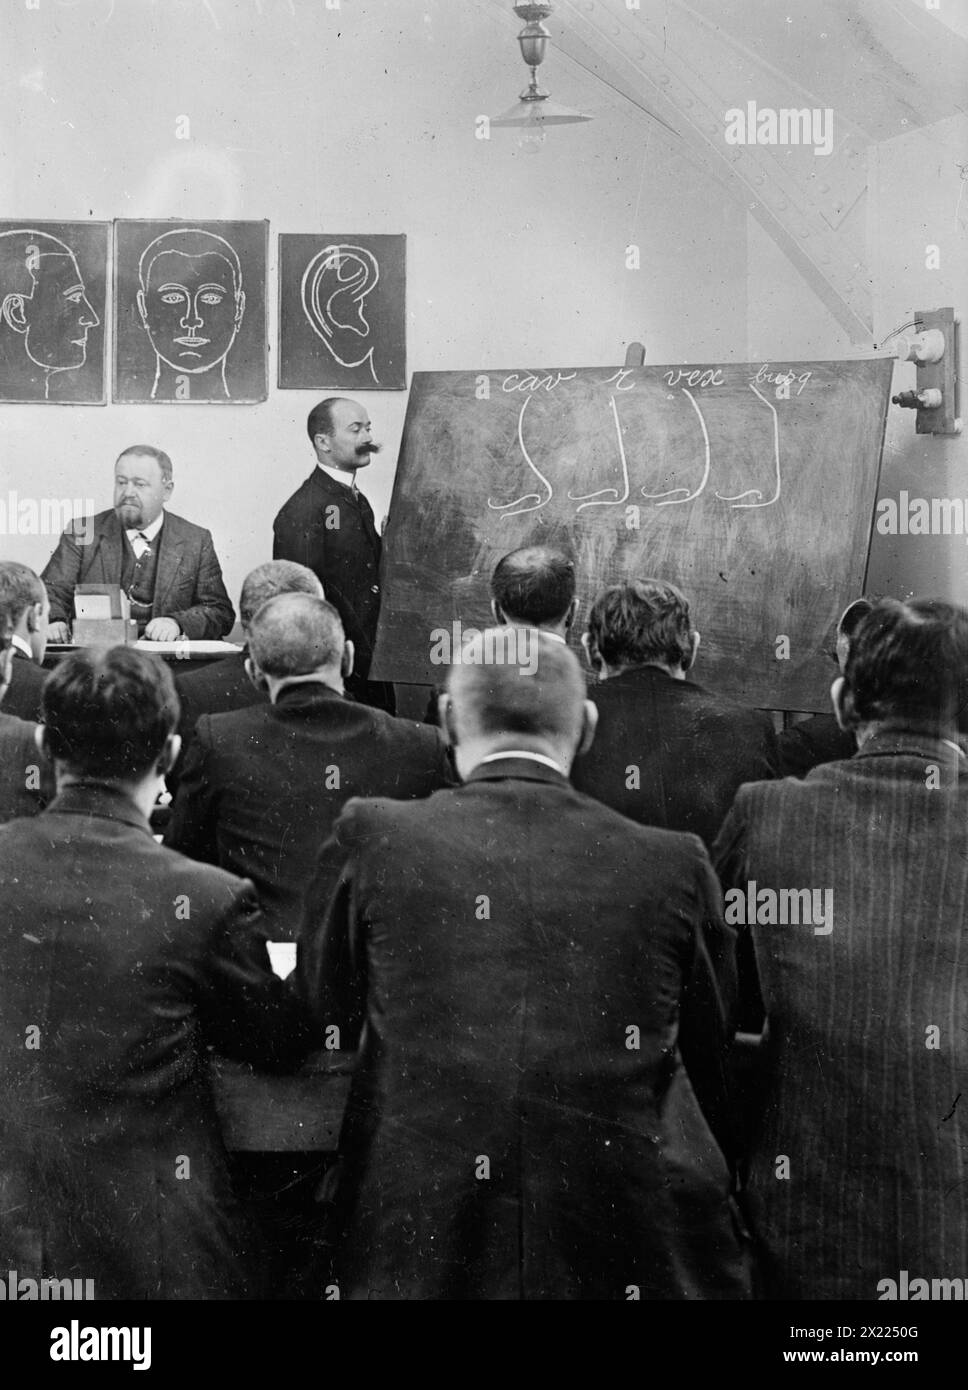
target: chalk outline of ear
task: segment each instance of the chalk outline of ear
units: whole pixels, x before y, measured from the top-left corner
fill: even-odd
[[[0,314],[9,327],[21,336],[26,335],[29,326],[24,312],[25,296],[18,293],[10,293],[4,299],[0,308]],[[16,311],[12,306],[16,303]],[[16,312],[17,318],[13,317]]]
[[[319,311],[318,284],[325,271],[333,268],[334,256],[336,275],[339,282],[341,253],[349,253],[346,258],[362,262],[365,277],[365,257],[372,263],[373,275],[372,283],[367,284],[364,277],[364,293],[355,297],[361,322],[367,327],[365,335],[352,325],[342,324],[330,316],[333,327],[354,332],[359,337],[367,338],[371,336],[370,326],[363,312],[363,300],[376,286],[380,277],[379,264],[374,254],[366,248],[347,243],[329,243],[312,256],[306,266],[300,284],[300,301],[304,316],[311,329],[324,345],[339,365],[350,371],[367,365],[375,385],[380,385],[374,363],[375,344],[371,344],[365,355],[356,362],[344,360],[336,351],[332,343],[333,329]],[[351,290],[354,282],[353,277],[336,288],[327,301],[327,306],[335,295]]]

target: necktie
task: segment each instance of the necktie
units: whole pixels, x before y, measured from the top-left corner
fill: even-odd
[[[138,561],[150,552],[150,543],[147,537],[143,532],[138,531],[132,543],[132,548]]]

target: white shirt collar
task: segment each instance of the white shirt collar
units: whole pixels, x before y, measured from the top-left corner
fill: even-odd
[[[149,543],[153,542],[156,537],[162,528],[165,514],[163,509],[158,517],[146,527],[138,528],[127,528],[125,534],[131,543],[139,534],[144,536]]]
[[[550,757],[530,751],[522,750],[506,750],[486,756],[479,761],[479,766],[503,759],[521,759],[533,761],[551,768],[567,778],[568,774],[566,769]]]
[[[356,485],[356,477],[355,472],[351,472],[335,469],[317,461],[317,467],[336,481],[349,490],[353,490]]]
[[[11,645],[20,651],[29,659],[33,660],[33,653],[28,643],[17,633],[11,633]]]

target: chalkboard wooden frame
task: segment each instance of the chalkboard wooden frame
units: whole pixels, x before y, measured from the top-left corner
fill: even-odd
[[[761,708],[796,711],[827,711],[834,668],[828,653],[837,616],[865,587],[893,363],[880,357],[868,360],[416,373],[413,378],[384,545],[383,601],[371,679],[438,685],[447,671],[440,654],[457,646],[452,624],[480,628],[490,623],[488,577],[502,553],[538,541],[568,548],[577,559],[581,608],[572,641],[576,648],[595,593],[622,578],[655,575],[679,584],[690,600],[702,641],[694,679]]]
[[[114,352],[112,397],[115,402],[186,405],[233,405],[261,403],[268,399],[267,310],[268,220],[225,221],[116,219],[114,226]]]
[[[285,233],[279,234],[279,347],[278,388],[327,391],[405,390],[406,386],[406,236],[402,234],[355,234],[335,235]]]
[[[25,219],[0,222],[0,403],[76,405],[105,405],[107,398],[106,367],[107,290],[111,223],[104,221],[60,221]],[[51,278],[41,274],[50,268]]]

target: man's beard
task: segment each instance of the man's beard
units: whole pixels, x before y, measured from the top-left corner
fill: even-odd
[[[133,529],[142,527],[144,523],[144,514],[141,506],[127,504],[116,507],[116,514],[126,529]]]

